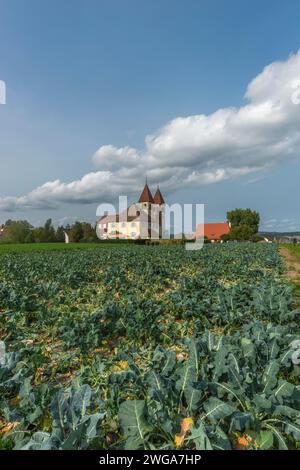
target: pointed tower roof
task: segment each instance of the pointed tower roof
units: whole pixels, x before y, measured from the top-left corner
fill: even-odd
[[[160,205],[164,204],[165,202],[163,197],[159,188],[159,186],[157,186],[157,188],[156,192],[154,196],[154,203]]]
[[[139,203],[154,203],[154,200],[150,190],[148,186],[147,181],[146,182],[144,188],[141,194],[139,199]]]

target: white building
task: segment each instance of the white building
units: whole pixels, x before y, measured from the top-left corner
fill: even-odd
[[[165,201],[158,186],[154,197],[153,197],[146,181],[145,186],[137,203],[133,204],[123,212],[119,214],[104,215],[98,220],[97,227],[97,233],[100,239],[113,239],[117,238],[124,239],[160,239],[164,237],[165,225]]]

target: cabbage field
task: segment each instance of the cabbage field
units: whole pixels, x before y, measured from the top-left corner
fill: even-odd
[[[0,358],[0,449],[247,449],[296,449],[300,438],[300,394],[297,343],[299,339],[299,311],[294,301],[292,288],[284,276],[284,267],[275,244],[227,244],[223,245],[206,245],[202,251],[186,251],[183,247],[135,246],[37,253],[4,254],[0,256],[0,338],[5,344],[7,353]]]

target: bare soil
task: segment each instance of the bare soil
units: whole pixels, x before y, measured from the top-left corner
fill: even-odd
[[[280,253],[282,257],[283,257],[287,267],[287,275],[291,280],[300,282],[300,261],[292,255],[288,249],[284,247],[280,247]]]

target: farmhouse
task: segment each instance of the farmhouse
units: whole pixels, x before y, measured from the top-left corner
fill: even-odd
[[[231,224],[226,222],[224,223],[210,223],[204,224],[204,237],[208,240],[213,242],[215,241],[219,241],[223,235],[229,234],[231,229],[230,225]],[[202,226],[200,224],[196,226],[195,238],[199,238],[201,235],[201,230]]]
[[[159,239],[163,238],[165,229],[165,202],[158,185],[154,198],[146,182],[142,192],[137,203],[132,204],[131,206],[119,214],[104,215],[98,220],[97,227],[97,233],[100,239],[113,239],[117,238],[124,239]]]

